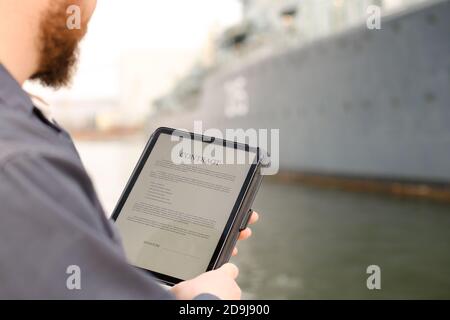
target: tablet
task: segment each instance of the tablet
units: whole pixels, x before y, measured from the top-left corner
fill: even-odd
[[[251,207],[262,178],[260,172],[262,160],[260,149],[248,145],[169,128],[159,128],[151,136],[120,198],[112,216],[121,236],[126,255],[131,264],[152,273],[159,280],[170,285],[193,278],[206,271],[218,268],[229,260],[240,231],[245,229],[251,214]]]

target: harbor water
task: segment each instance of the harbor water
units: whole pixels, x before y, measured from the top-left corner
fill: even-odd
[[[239,254],[231,260],[240,267],[239,283],[243,291],[243,297],[249,299],[341,299],[354,298],[371,299],[394,298],[450,298],[450,204],[377,195],[308,187],[296,184],[282,184],[267,180],[263,183],[253,208],[260,213],[261,220],[252,227],[253,235],[250,239],[239,244]],[[76,141],[81,157],[94,182],[106,212],[110,214],[145,145],[146,137],[138,137],[111,141]],[[381,271],[381,290],[371,290],[367,289],[367,268],[371,265],[378,265]]]

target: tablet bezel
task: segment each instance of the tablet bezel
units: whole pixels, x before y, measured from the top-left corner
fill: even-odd
[[[193,140],[218,144],[227,147],[231,147],[249,152],[254,152],[256,156],[251,166],[239,193],[224,229],[205,272],[213,269],[221,255],[225,244],[230,234],[233,225],[239,212],[240,207],[246,194],[260,162],[260,152],[258,147],[253,147],[246,144],[226,140],[171,128],[163,127],[159,127],[152,135],[147,143],[141,156],[131,175],[119,200],[112,214],[112,220],[115,222],[119,216],[123,207],[129,196],[146,162],[161,134],[173,135],[174,131],[176,136],[190,137]],[[138,268],[146,271],[150,273],[158,279],[169,285],[173,285],[188,279],[181,279],[140,267],[133,265]]]

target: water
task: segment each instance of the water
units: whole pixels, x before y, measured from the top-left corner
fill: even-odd
[[[259,193],[255,206],[261,214],[261,220],[254,228],[254,238],[240,246],[240,256],[234,260],[241,268],[241,285],[251,298],[295,299],[380,298],[450,298],[450,206],[425,202],[400,200],[379,196],[283,185],[264,184]],[[381,266],[381,290],[368,290],[366,284],[366,267],[373,264]]]
[[[262,185],[254,206],[262,218],[253,228],[253,235],[250,240],[239,243],[239,255],[231,260],[240,267],[239,282],[243,290],[244,298],[267,299],[336,299],[359,298],[365,299],[392,298],[450,298],[450,205],[409,199],[399,199],[383,196],[318,189],[296,185],[286,185],[266,182]],[[78,142],[77,145],[86,167],[92,177],[107,212],[111,212],[145,144],[144,138],[107,142]],[[374,264],[381,267],[381,290],[368,290],[366,284],[366,267]]]

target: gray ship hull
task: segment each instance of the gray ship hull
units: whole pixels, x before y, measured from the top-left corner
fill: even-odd
[[[151,121],[154,126],[164,125],[192,129],[193,120],[203,120],[203,128],[280,128],[280,170],[350,176],[450,183],[450,1],[445,1],[386,18],[382,22],[382,30],[368,30],[364,25],[334,36],[297,48],[248,62],[243,61],[233,68],[210,75],[204,85],[199,108],[194,112],[185,112],[172,117],[160,115]],[[247,104],[242,114],[232,115],[227,111],[229,100],[229,84],[244,79],[241,90]]]

